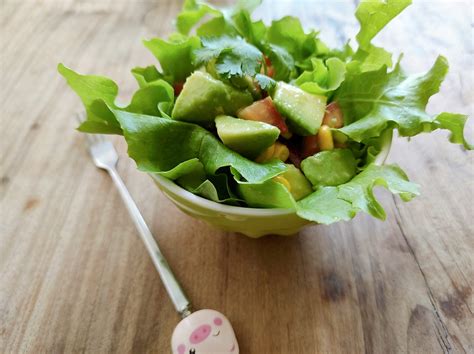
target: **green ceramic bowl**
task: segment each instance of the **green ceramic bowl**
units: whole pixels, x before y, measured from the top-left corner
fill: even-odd
[[[238,232],[250,237],[257,238],[268,234],[285,235],[295,235],[302,227],[313,223],[307,220],[300,218],[293,209],[281,209],[275,208],[271,209],[239,207],[220,204],[193,194],[182,188],[169,179],[155,175],[150,175],[161,190],[177,207],[185,213],[191,216],[202,220],[222,230],[232,232]],[[384,163],[390,150],[392,139],[391,131],[385,134],[381,151],[374,162],[380,165]]]

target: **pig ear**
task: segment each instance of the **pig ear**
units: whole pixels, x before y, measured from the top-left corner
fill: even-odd
[[[219,326],[222,325],[222,321],[223,322],[221,318],[219,317],[215,317],[213,321],[215,325]]]

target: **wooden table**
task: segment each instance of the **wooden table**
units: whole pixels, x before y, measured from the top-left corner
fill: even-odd
[[[139,39],[169,33],[181,3],[173,1],[18,1],[1,1],[1,140],[0,333],[0,353],[125,352],[168,353],[171,331],[179,320],[109,177],[94,167],[84,148],[84,137],[74,131],[73,115],[81,105],[56,72],[56,64],[60,61],[80,71],[107,75],[119,82],[121,99],[130,97],[136,86],[128,70],[132,67],[156,62],[141,44]],[[352,221],[325,227],[310,227],[295,237],[268,237],[256,240],[216,230],[179,212],[155,187],[147,176],[138,172],[127,157],[125,143],[117,137],[114,141],[123,157],[118,168],[196,309],[212,307],[228,315],[235,327],[242,353],[403,353],[474,352],[474,301],[473,156],[446,142],[446,134],[440,133],[395,141],[389,161],[401,164],[411,178],[422,185],[422,196],[406,204],[384,192],[379,193],[388,215],[385,223],[361,214]],[[439,95],[430,103],[430,109],[473,114],[473,52],[470,1],[416,3],[401,16],[375,41],[394,52],[405,52],[404,64],[410,72],[428,69],[438,53],[445,53],[451,64],[451,72]],[[353,1],[304,2],[288,1],[267,2],[256,14],[267,19],[288,14],[300,15],[306,26],[319,27],[330,44],[338,45],[357,32]],[[471,121],[469,136],[473,140]]]

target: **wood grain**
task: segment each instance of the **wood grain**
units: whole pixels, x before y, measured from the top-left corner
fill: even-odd
[[[5,353],[122,352],[168,352],[171,333],[178,319],[109,177],[95,168],[84,150],[83,137],[74,131],[73,115],[81,106],[55,71],[59,61],[80,71],[113,77],[121,88],[120,99],[128,99],[136,88],[128,69],[155,61],[140,43],[140,39],[169,33],[180,1],[78,1],[1,1],[1,96],[0,352]],[[395,141],[390,160],[403,166],[411,178],[422,185],[423,195],[406,205],[385,192],[378,193],[388,213],[385,223],[360,214],[354,221],[325,227],[314,226],[291,238],[271,237],[255,240],[239,235],[220,232],[179,212],[126,157],[126,146],[120,138],[113,139],[123,156],[118,169],[196,308],[214,308],[230,316],[243,353],[403,353],[474,352],[474,301],[473,156],[448,143],[442,133]],[[428,69],[439,52],[447,55],[452,70],[440,94],[429,105],[433,111],[452,110],[473,115],[473,48],[470,24],[470,1],[415,3],[376,41],[394,52],[406,52],[404,65],[411,71]],[[305,25],[321,28],[324,38],[336,46],[357,32],[353,1],[285,1],[266,2],[256,15],[268,19],[289,14],[301,16]],[[467,134],[473,139],[472,121]]]

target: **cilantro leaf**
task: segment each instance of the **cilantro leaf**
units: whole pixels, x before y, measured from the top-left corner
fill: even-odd
[[[259,85],[262,89],[267,91],[271,90],[276,86],[277,82],[271,78],[265,75],[261,74],[257,74],[255,77],[255,79]]]
[[[239,37],[234,37],[223,36],[216,38],[202,38],[202,47],[193,52],[193,63],[197,66],[206,64],[212,60],[215,60],[216,69],[217,73],[223,77],[229,78],[233,76],[242,76],[246,75],[255,76],[260,70],[262,64],[263,56],[261,52],[255,47]]]

